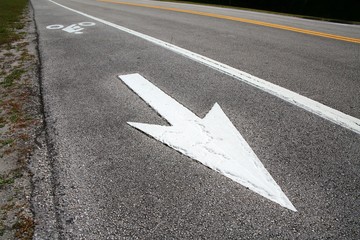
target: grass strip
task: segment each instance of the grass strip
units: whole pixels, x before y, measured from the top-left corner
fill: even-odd
[[[0,0],[0,45],[9,44],[13,41],[18,40],[21,36],[14,31],[16,30],[24,28],[24,23],[20,22],[20,18],[28,3],[28,0]]]
[[[9,75],[5,77],[3,82],[0,83],[3,87],[9,87],[13,86],[15,81],[18,81],[21,77],[24,72],[25,74],[25,70],[21,69],[14,69]]]
[[[3,178],[1,175],[0,177],[0,187],[1,187],[7,184],[11,184],[14,183],[14,179],[12,178]]]

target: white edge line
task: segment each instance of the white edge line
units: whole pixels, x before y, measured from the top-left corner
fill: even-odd
[[[70,8],[53,1],[49,0],[51,2],[66,9],[115,28],[125,32],[136,36],[160,46],[186,57],[216,70],[243,82],[248,84],[277,97],[283,100],[306,110],[321,117],[350,130],[360,135],[360,119],[351,116],[329,107],[325,105],[287,89],[261,79],[217,61],[174,45],[147,35],[135,31],[104,20]]]

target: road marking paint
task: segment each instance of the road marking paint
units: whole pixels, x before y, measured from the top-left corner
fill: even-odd
[[[287,89],[254,76],[240,70],[204,56],[190,51],[172,44],[138,32],[107,21],[76,10],[65,6],[51,0],[48,1],[76,13],[99,22],[143,39],[181,55],[211,68],[234,78],[268,93],[301,108],[328,120],[338,125],[348,129],[360,135],[360,119],[351,116],[329,107],[325,105],[294,92]]]
[[[62,25],[57,24],[53,25],[50,25],[45,28],[52,30],[56,30],[64,28],[64,26]]]
[[[82,22],[77,24],[72,24],[66,27],[63,26],[58,24],[52,25],[47,26],[46,28],[52,30],[56,30],[60,29],[66,32],[71,33],[77,34],[81,34],[84,32],[80,32],[85,29],[81,27],[87,27],[96,25],[95,23],[91,22]]]
[[[354,38],[338,35],[321,32],[309,30],[277,24],[260,21],[248,19],[237,17],[228,16],[219,14],[203,12],[199,11],[181,9],[168,7],[150,5],[146,4],[131,3],[127,2],[107,0],[97,0],[98,2],[102,2],[132,6],[149,8],[163,10],[178,12],[210,17],[240,22],[252,24],[262,26],[290,31],[300,33],[327,38],[343,41],[355,43],[360,43],[360,39]]]
[[[70,33],[81,34],[84,32],[80,32],[85,29],[83,28],[82,28],[78,25],[77,24],[73,24],[71,25],[70,25],[62,29],[62,30],[67,32]]]
[[[80,23],[77,24],[84,27],[94,26],[97,25],[95,23],[91,22],[82,22]]]
[[[129,122],[128,124],[185,155],[200,162],[205,165],[266,198],[279,204],[284,207],[296,212],[297,211],[293,205],[263,165],[246,141],[231,122],[217,103],[213,107],[207,115],[202,119],[189,110],[170,96],[165,93],[139,74],[132,74],[119,76],[122,81],[173,126],[166,126]]]

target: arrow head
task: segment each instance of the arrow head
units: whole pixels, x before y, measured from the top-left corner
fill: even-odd
[[[216,103],[206,116],[202,119],[198,118],[188,119],[174,126],[164,126],[140,123],[135,123],[129,122],[130,125],[147,134],[189,157],[198,161],[212,169],[219,172],[246,187],[292,211],[296,211],[295,208],[268,172],[247,143],[234,126],[217,103]]]

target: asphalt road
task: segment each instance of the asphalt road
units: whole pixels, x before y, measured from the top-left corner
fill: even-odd
[[[193,60],[145,40],[65,8],[47,0],[32,0],[39,39],[42,90],[46,120],[48,154],[46,159],[49,169],[42,181],[35,182],[34,207],[38,222],[35,239],[309,239],[360,239],[360,135],[270,94]],[[360,44],[240,22],[172,11],[89,0],[57,0],[56,2],[72,9],[139,32],[213,59],[319,102],[356,118],[360,118]],[[204,117],[217,102],[295,207],[297,212],[286,209],[129,126],[126,122],[139,122],[166,125],[166,121],[161,117],[116,76],[137,72],[200,117]],[[130,1],[139,3],[213,13],[250,19],[354,38],[360,38],[360,26],[322,22],[269,14],[219,8],[151,1]],[[81,34],[70,33],[59,29],[47,29],[51,25],[65,26],[92,21],[95,26],[84,26]],[[41,184],[46,181],[51,183],[47,186]]]

